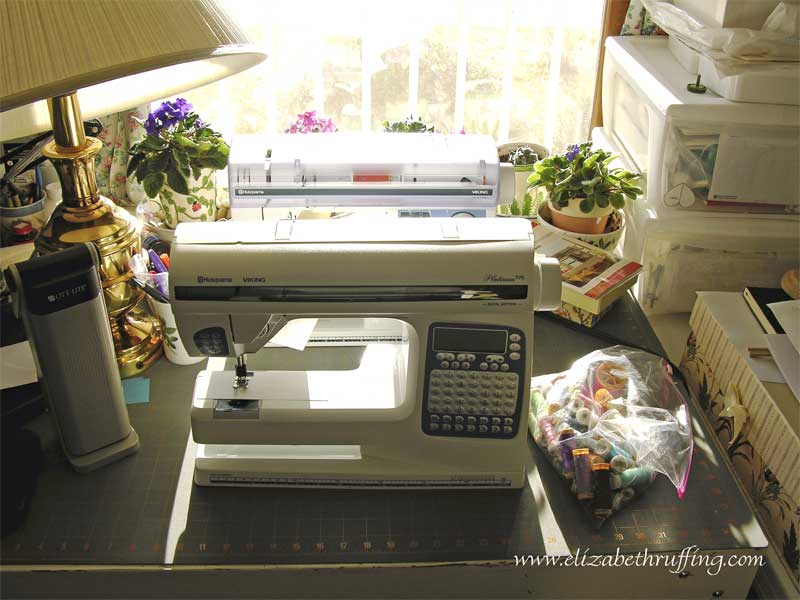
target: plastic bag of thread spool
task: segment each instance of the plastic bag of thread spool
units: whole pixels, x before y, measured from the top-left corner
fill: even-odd
[[[611,516],[645,492],[659,474],[667,477],[674,485],[680,498],[684,494],[690,469],[693,444],[688,412],[684,397],[674,382],[669,364],[659,357],[639,350],[617,346],[588,354],[576,362],[564,373],[533,378],[531,386],[530,430],[534,440],[589,514],[593,526],[598,529]]]

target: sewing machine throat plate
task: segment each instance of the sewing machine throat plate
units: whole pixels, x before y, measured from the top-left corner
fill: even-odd
[[[424,398],[422,416],[422,429],[427,435],[456,437],[506,439],[515,437],[520,425],[526,354],[524,332],[513,327],[464,324],[434,323],[431,327],[426,361]]]

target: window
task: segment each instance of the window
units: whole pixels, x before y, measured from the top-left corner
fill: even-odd
[[[269,60],[246,72],[186,94],[200,114],[228,137],[234,134],[280,132],[301,112],[313,109],[333,118],[340,130],[358,131],[381,130],[381,121],[402,119],[412,114],[444,130],[491,134],[498,142],[523,141],[539,143],[558,152],[568,144],[588,137],[603,0],[538,0],[534,2],[447,0],[364,1],[342,0],[270,1],[220,0],[255,42],[266,48]]]

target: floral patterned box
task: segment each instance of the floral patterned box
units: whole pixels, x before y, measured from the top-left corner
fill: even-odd
[[[791,404],[795,399],[790,395],[790,403],[776,403],[775,396],[780,392],[784,398],[791,393],[785,384],[764,384],[756,375],[730,335],[731,323],[736,323],[735,328],[750,326],[750,319],[755,322],[741,294],[720,292],[700,292],[690,318],[691,331],[681,362],[681,370],[691,391],[707,414],[743,486],[749,493],[771,537],[771,543],[783,558],[785,571],[800,592],[800,549],[798,545],[798,533],[800,529],[800,440],[798,436],[798,416]]]

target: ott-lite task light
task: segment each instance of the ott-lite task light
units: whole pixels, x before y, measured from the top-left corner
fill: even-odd
[[[239,72],[264,60],[267,56],[249,44],[243,33],[212,0],[121,0],[107,1],[71,0],[6,0],[0,4],[0,51],[4,60],[0,75],[0,140],[14,140],[53,128],[54,139],[43,152],[55,165],[62,187],[62,203],[58,206],[36,240],[37,253],[52,253],[82,242],[93,242],[99,252],[101,280],[119,367],[123,377],[142,371],[160,355],[162,333],[158,319],[149,313],[142,291],[130,284],[129,257],[140,250],[139,222],[109,199],[98,195],[95,177],[95,157],[101,146],[100,140],[84,135],[83,120],[173,95]]]

